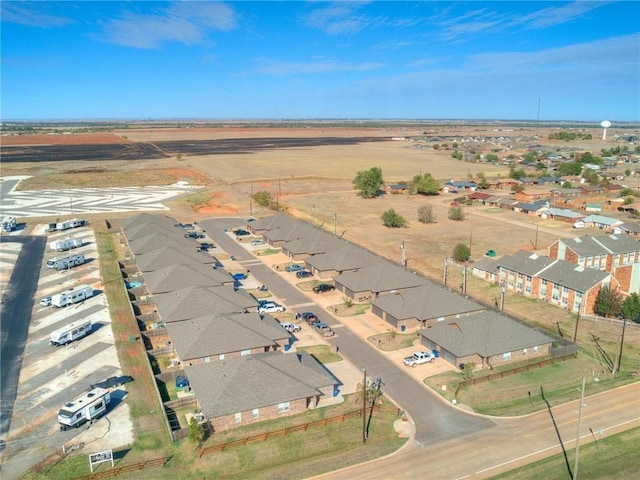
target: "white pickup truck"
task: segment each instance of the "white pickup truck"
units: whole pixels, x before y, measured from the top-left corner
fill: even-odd
[[[412,356],[406,357],[403,360],[404,365],[412,367],[415,367],[420,364],[425,363],[431,363],[435,361],[435,357],[432,353],[425,351],[417,351],[419,352],[414,352]]]

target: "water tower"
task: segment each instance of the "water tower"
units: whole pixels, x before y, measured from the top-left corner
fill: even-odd
[[[605,140],[606,140],[606,133],[608,128],[611,127],[611,122],[607,120],[603,120],[600,124],[603,129],[603,134],[602,139]]]

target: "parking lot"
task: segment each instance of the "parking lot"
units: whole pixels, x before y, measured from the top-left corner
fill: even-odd
[[[112,401],[106,415],[88,427],[61,432],[57,420],[57,412],[65,404],[89,389],[92,384],[122,373],[114,342],[106,297],[101,283],[97,250],[92,229],[88,226],[61,232],[47,233],[47,240],[25,349],[10,429],[6,439],[6,448],[2,469],[3,478],[16,478],[43,457],[57,450],[82,446],[84,452],[90,453],[117,447],[133,442],[132,426],[126,401],[126,390],[123,386],[112,388]],[[82,285],[93,287],[93,297],[61,308],[41,305],[40,299]],[[59,347],[52,346],[49,340],[52,332],[64,328],[68,323],[91,320],[91,333],[80,339]],[[86,263],[61,271],[46,267],[46,261],[54,257],[82,253]],[[7,274],[20,250],[11,243],[3,243],[1,265],[3,282],[10,278]],[[84,246],[65,252],[52,251],[49,247],[50,243],[67,237],[82,238]],[[35,233],[44,234],[45,225],[37,225]]]

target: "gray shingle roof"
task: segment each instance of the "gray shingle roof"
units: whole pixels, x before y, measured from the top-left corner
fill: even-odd
[[[625,222],[618,227],[627,232],[630,233],[636,234],[640,233],[640,225],[635,223],[629,222]]]
[[[515,271],[528,276],[535,276],[554,262],[555,260],[545,256],[539,256],[534,253],[522,250],[512,255],[504,256],[496,260],[498,267],[503,267],[509,270]]]
[[[609,253],[628,253],[640,251],[640,244],[637,240],[626,235],[612,235],[606,235],[594,236],[586,235],[571,239],[563,239],[559,240],[581,257],[588,257],[596,255],[601,255]]]
[[[181,230],[178,230],[173,224],[169,224],[162,221],[155,222],[149,222],[141,224],[133,225],[125,230],[124,231],[129,242],[150,235],[156,234],[174,236],[177,238]]]
[[[174,219],[165,215],[152,214],[146,213],[142,213],[120,221],[120,224],[125,232],[134,227],[136,227],[150,223],[155,223],[167,227],[174,227],[178,222]]]
[[[611,275],[607,272],[589,268],[584,268],[562,260],[557,260],[547,268],[539,273],[539,277],[547,281],[550,281],[580,292],[585,292],[594,287]]]
[[[483,257],[473,262],[472,268],[492,273],[498,273],[499,270],[498,265],[498,260],[494,258],[488,257]]]
[[[334,277],[335,282],[344,286],[354,292],[371,291],[375,293],[410,288],[425,285],[427,281],[425,278],[387,261],[382,260],[377,263],[357,270],[344,272]]]
[[[176,264],[193,264],[197,263],[204,264],[212,264],[216,262],[214,258],[204,253],[193,250],[185,249],[174,244],[136,255],[135,259],[141,272],[147,272],[152,271]]]
[[[323,254],[313,255],[305,259],[305,262],[319,271],[329,271],[334,270],[341,272],[365,267],[380,262],[381,258],[362,248],[351,245],[346,245],[345,247],[327,252]]]
[[[415,318],[420,321],[455,315],[461,315],[484,310],[483,306],[451,291],[440,285],[428,281],[423,287],[412,288],[395,293],[388,293],[371,300],[372,305],[381,309],[399,320]]]
[[[163,321],[168,323],[178,321],[186,320],[209,314],[217,314],[242,313],[249,308],[257,306],[257,301],[244,290],[235,290],[230,286],[217,286],[211,287],[192,286],[173,291],[152,296]]]
[[[453,320],[438,322],[430,327],[419,331],[420,334],[458,357],[477,354],[485,358],[500,354],[548,344],[554,341],[554,338],[493,311],[488,311]]]
[[[184,321],[168,323],[166,328],[177,354],[182,361],[266,347],[273,347],[278,343],[282,344],[290,338],[291,334],[282,328],[277,320],[269,315],[262,317],[256,313],[221,315],[207,315]]]
[[[321,395],[319,388],[337,384],[336,379],[324,372],[316,360],[306,354],[285,354],[278,352],[229,358],[221,361],[186,367],[185,372],[202,408],[204,414],[209,418],[213,418],[276,405],[280,403]]]
[[[288,252],[292,255],[299,255],[303,254],[312,255],[321,254],[336,249],[343,248],[346,242],[333,235],[315,228],[309,234],[292,241],[287,241],[282,247],[284,252]]]
[[[195,263],[188,264],[175,264],[149,272],[144,274],[144,281],[149,291],[153,294],[165,293],[189,286],[202,286],[233,285],[234,281],[230,274],[223,269],[213,269],[211,265],[207,265]]]
[[[195,251],[198,246],[196,242],[185,238],[181,235],[172,235],[168,233],[153,233],[143,237],[139,237],[134,240],[129,241],[129,247],[134,254],[140,254],[171,245],[178,247],[185,250]]]

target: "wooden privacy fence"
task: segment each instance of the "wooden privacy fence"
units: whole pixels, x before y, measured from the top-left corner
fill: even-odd
[[[97,480],[115,477],[121,474],[142,470],[146,468],[165,465],[168,461],[166,457],[143,461],[128,465],[100,472],[96,472],[80,477],[74,477],[74,480]]]
[[[223,451],[228,448],[240,446],[244,446],[251,443],[268,440],[270,438],[287,435],[293,433],[307,430],[311,428],[323,427],[335,423],[340,423],[352,418],[362,416],[362,409],[349,412],[347,413],[311,422],[293,426],[270,432],[266,432],[256,435],[229,442],[226,442],[199,449],[198,455],[201,457],[206,454]],[[381,405],[376,405],[372,408],[377,411],[381,409]],[[367,411],[371,411],[371,407],[367,407]]]
[[[459,383],[454,395],[456,398],[462,386],[471,385],[475,385],[475,384],[489,381],[531,370],[535,368],[541,368],[544,366],[555,363],[559,361],[565,361],[570,358],[577,358],[577,351],[566,355],[550,358],[519,367],[487,375],[466,380]]]

